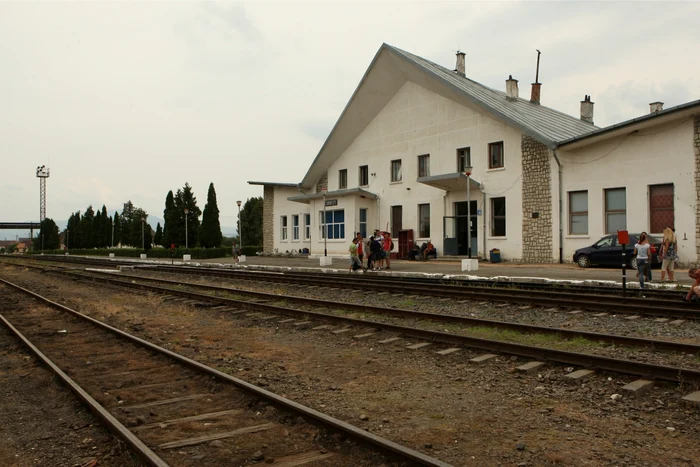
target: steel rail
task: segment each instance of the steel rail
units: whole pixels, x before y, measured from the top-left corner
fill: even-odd
[[[608,371],[676,382],[700,382],[700,370],[652,364],[552,349],[467,336],[360,319],[304,310],[292,309],[260,302],[251,302],[149,285],[92,276],[92,280],[115,284],[129,288],[183,297],[212,303],[232,305],[239,307],[289,315],[293,314],[321,320],[374,328],[398,333],[404,335],[447,344],[457,345],[491,351],[579,366],[596,368]]]
[[[165,355],[189,367],[232,384],[254,395],[267,400],[276,405],[281,406],[326,426],[342,432],[383,451],[391,453],[401,458],[423,466],[450,467],[449,464],[359,428],[355,426],[303,405],[215,369],[189,358],[132,335],[49,299],[0,277],[0,282],[12,287],[57,309],[67,312],[140,345],[158,353]],[[160,464],[164,467],[168,464]]]
[[[283,301],[313,306],[333,308],[337,307],[367,313],[382,314],[404,318],[423,319],[440,322],[450,322],[472,327],[477,326],[484,326],[499,329],[506,329],[526,333],[558,335],[566,339],[584,338],[591,341],[638,347],[649,347],[653,349],[682,352],[696,354],[700,353],[700,345],[654,339],[650,339],[585,331],[564,329],[481,318],[475,318],[389,307],[384,307],[318,299],[289,295],[283,295],[237,289],[225,287],[133,275],[120,273],[119,277],[149,281],[158,283],[200,288],[213,291],[236,294],[271,301]],[[77,272],[64,272],[67,274],[89,278],[95,277]],[[99,274],[110,275],[115,273],[98,271],[89,271]]]
[[[27,346],[43,364],[49,367],[52,372],[65,384],[112,433],[125,442],[142,461],[153,467],[168,467],[169,465],[139,439],[81,387],[31,342],[0,313],[0,319],[10,331]],[[0,279],[5,284],[18,288],[16,285]]]

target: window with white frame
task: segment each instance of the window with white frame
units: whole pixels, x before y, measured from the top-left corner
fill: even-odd
[[[582,191],[569,192],[569,235],[588,235],[588,193],[586,189]]]
[[[359,231],[361,235],[363,238],[367,238],[367,225],[368,209],[366,208],[360,208],[359,211]]]
[[[418,204],[419,228],[419,238],[426,238],[430,237],[430,204]]]
[[[327,239],[341,239],[345,238],[344,210],[338,210],[326,211],[325,222],[324,221],[324,214],[322,210],[320,213],[320,238],[325,238],[324,227],[327,233]]]
[[[299,240],[299,215],[292,215],[292,239],[295,240]]]
[[[615,233],[619,230],[626,230],[626,188],[605,189],[605,214],[606,228],[605,233]]]
[[[430,175],[430,155],[422,155],[418,157],[418,177],[426,177]]]
[[[506,237],[506,197],[500,197],[498,198],[491,198],[491,237]]]
[[[285,215],[286,216],[281,216],[281,223],[280,221],[281,229],[281,240],[285,242],[288,238],[288,232],[287,227],[288,229],[287,220],[287,216]]]
[[[338,187],[340,189],[346,189],[347,187],[347,169],[341,169],[343,170],[339,170]]]
[[[368,167],[369,166],[365,165],[359,167],[359,181],[358,179],[359,186],[368,186],[369,184],[369,176]]]
[[[309,240],[310,238],[311,222],[311,217],[310,213],[306,213],[305,215],[304,213],[304,238],[305,240]]]
[[[399,160],[392,160],[391,163],[391,182],[401,182],[402,180],[402,162],[399,158]]]

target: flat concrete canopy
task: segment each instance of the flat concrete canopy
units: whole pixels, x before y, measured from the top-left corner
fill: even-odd
[[[454,173],[444,174],[417,178],[417,182],[447,191],[466,191],[467,185],[467,178],[466,174],[459,172]],[[470,184],[472,189],[481,189],[481,184],[472,177],[469,177]]]
[[[348,196],[355,196],[375,200],[379,197],[375,194],[360,188],[349,188],[351,189],[346,189],[331,191],[327,191],[325,194],[326,198],[334,198]],[[308,204],[311,200],[318,199],[322,199],[324,195],[323,192],[316,193],[297,196],[286,198],[290,201],[300,202]]]

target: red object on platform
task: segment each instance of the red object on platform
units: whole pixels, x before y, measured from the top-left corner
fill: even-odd
[[[619,244],[628,245],[630,241],[629,239],[629,235],[628,231],[624,230],[620,230],[616,233],[618,233],[618,242]]]

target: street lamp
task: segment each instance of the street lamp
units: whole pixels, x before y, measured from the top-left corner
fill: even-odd
[[[470,178],[472,171],[472,167],[468,161],[464,169],[467,177],[467,238],[468,258],[471,259],[471,225],[470,194]]]
[[[144,216],[141,217],[142,225],[142,250],[146,251],[145,250],[145,223],[146,217]]]
[[[323,227],[324,249],[324,256],[327,256],[327,235],[328,231],[327,230],[326,207],[326,200],[327,188],[323,187],[325,188],[322,188],[323,198]]]
[[[238,207],[238,223],[239,243],[241,254],[242,252],[243,245],[242,238],[242,233],[241,228],[242,224],[241,215],[241,207],[242,201],[238,200],[236,203]]]
[[[188,216],[189,210],[188,208],[184,208],[185,219],[186,229],[186,252],[188,252]]]

